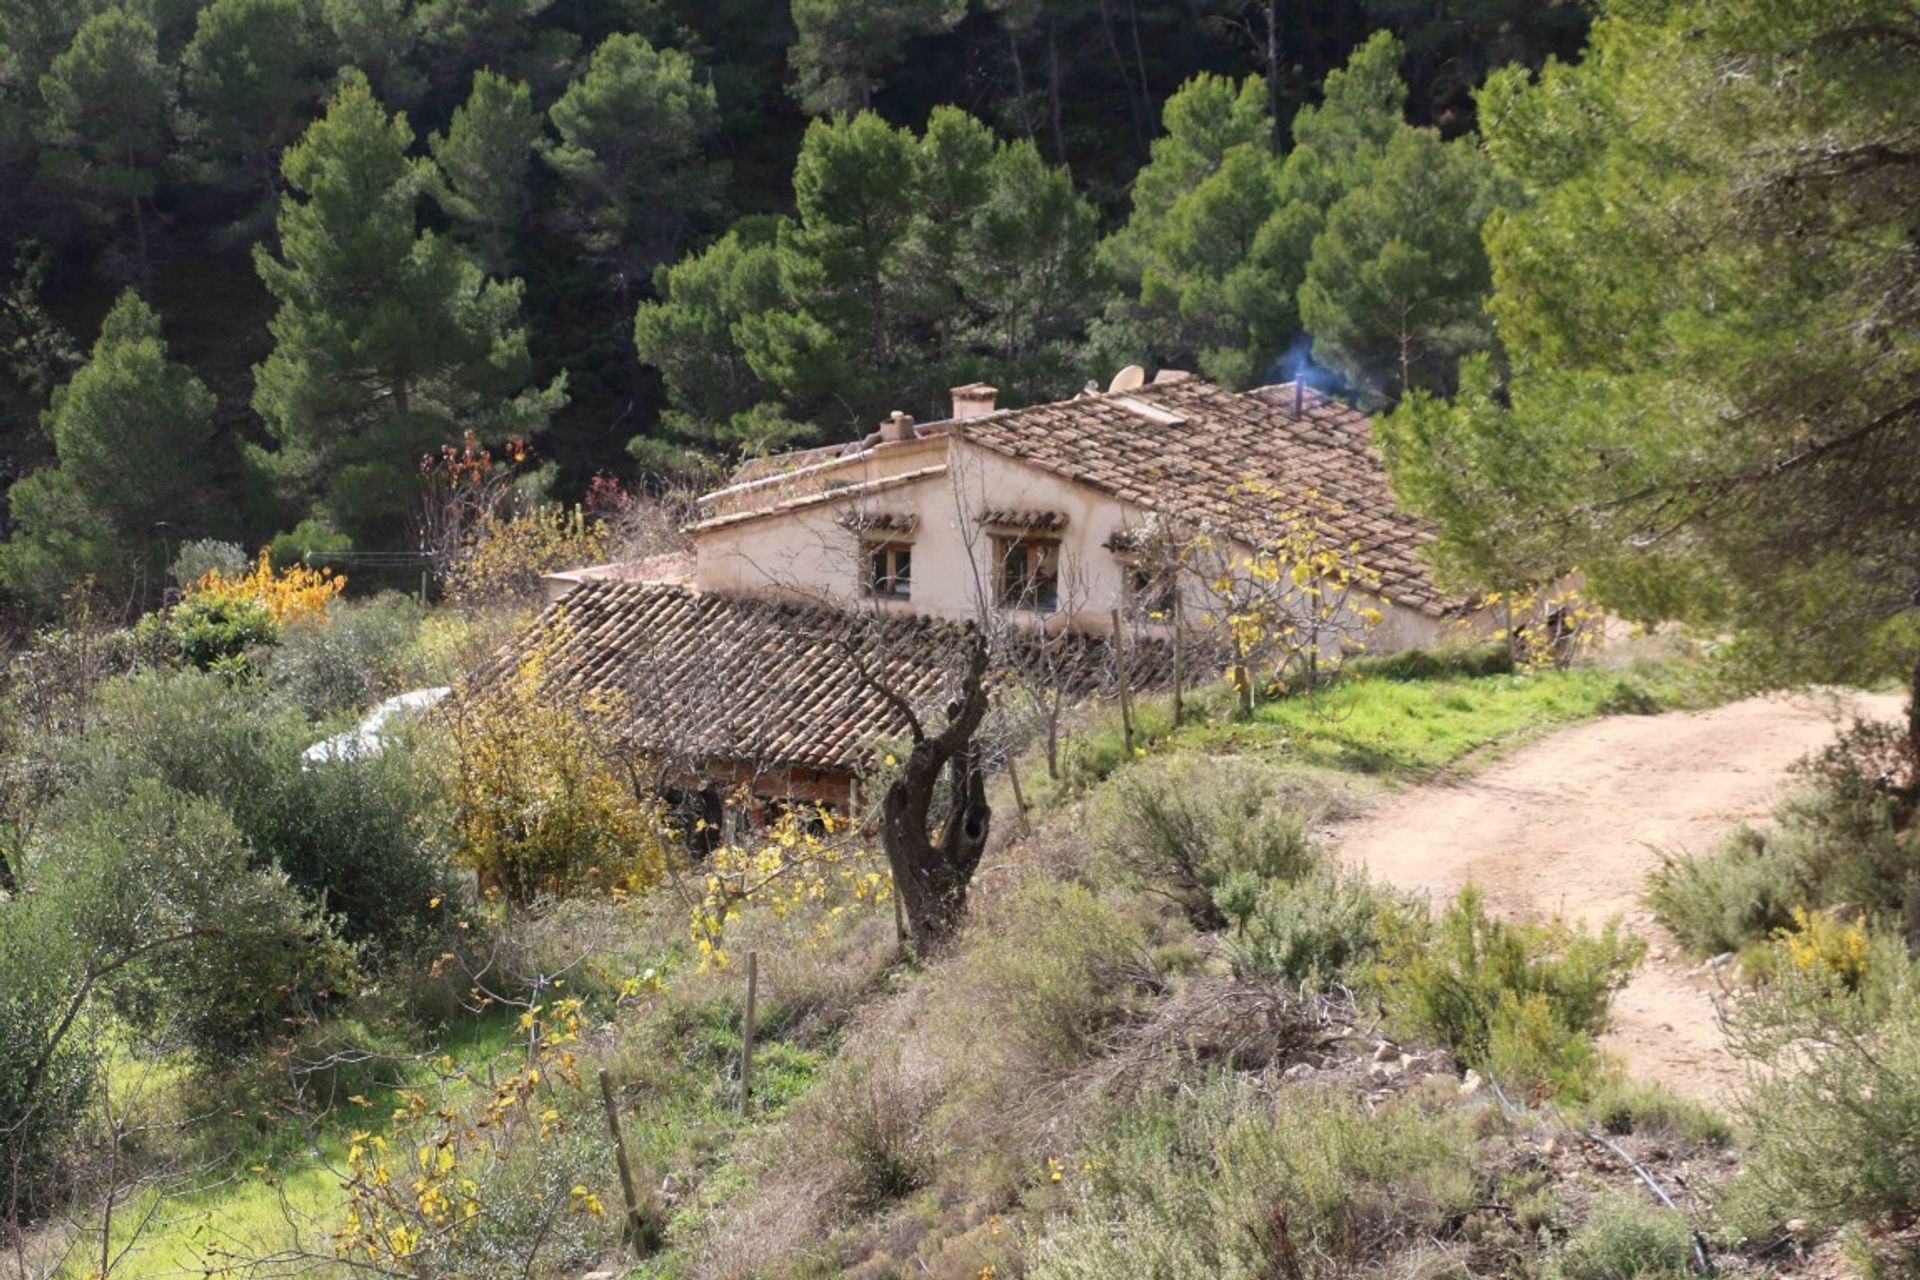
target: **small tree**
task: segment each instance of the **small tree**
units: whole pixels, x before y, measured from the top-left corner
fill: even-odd
[[[48,148],[43,161],[49,169],[83,194],[98,217],[113,224],[124,211],[135,232],[137,275],[143,279],[147,270],[146,211],[155,193],[164,152],[165,122],[171,95],[171,73],[161,66],[154,23],[127,7],[112,6],[92,16],[80,27],[69,49],[55,58],[39,86],[46,107],[40,133]]]
[[[0,548],[0,581],[38,605],[52,604],[84,576],[114,594],[162,583],[165,570],[165,539],[156,535],[159,524],[191,528],[212,455],[214,396],[187,367],[170,358],[157,314],[130,289],[107,316],[87,363],[54,396],[42,421],[55,446],[56,465],[33,472],[13,486],[9,496],[17,531]]]
[[[1357,544],[1341,540],[1323,515],[1293,508],[1268,521],[1271,532],[1252,548],[1211,530],[1182,535],[1172,546],[1180,580],[1196,583],[1204,601],[1197,619],[1212,631],[1226,657],[1240,716],[1251,717],[1260,690],[1281,694],[1319,686],[1349,654],[1365,649],[1367,637],[1383,618],[1377,602],[1380,578],[1361,561]],[[1278,499],[1258,486],[1243,486],[1245,496]]]
[[[278,191],[278,162],[281,151],[297,132],[303,115],[321,88],[311,7],[300,0],[217,0],[199,12],[195,33],[181,54],[187,99],[183,125],[203,164],[228,186],[256,188],[269,208]]]
[[[527,171],[540,130],[540,117],[533,107],[529,87],[483,69],[475,74],[469,100],[455,111],[446,134],[434,134],[428,141],[440,173],[434,194],[442,209],[464,229],[484,270],[497,274],[506,272],[512,260],[514,238],[525,219],[528,206]]]
[[[896,888],[915,937],[928,945],[952,936],[964,915],[970,883],[985,847],[992,819],[975,738],[988,707],[989,646],[985,632],[970,627],[963,642],[964,662],[957,695],[945,708],[945,725],[932,730],[915,708],[865,662],[855,657],[861,676],[882,693],[908,723],[911,744],[895,778],[889,784],[881,802],[880,830]],[[936,800],[943,810],[935,823]]]
[[[493,683],[463,690],[449,718],[448,786],[455,806],[456,855],[515,906],[526,906],[542,895],[563,893],[587,886],[641,888],[658,881],[667,869],[665,816],[657,802],[635,788],[618,762],[624,755],[620,704],[606,695],[575,700],[548,682],[549,661],[565,635],[563,617],[520,659],[516,667]]]
[[[530,364],[525,331],[516,325],[521,285],[488,280],[456,242],[418,228],[417,205],[432,175],[432,165],[409,154],[414,135],[403,116],[389,116],[360,75],[349,72],[321,119],[286,154],[282,167],[291,191],[278,216],[279,252],[256,248],[256,269],[280,305],[270,325],[275,348],[257,369],[253,403],[281,448],[265,458],[294,496],[315,498],[337,527],[361,539],[398,538],[408,504],[407,471],[424,450],[468,427],[489,439],[533,432],[564,399],[564,378],[543,389],[528,387]]]

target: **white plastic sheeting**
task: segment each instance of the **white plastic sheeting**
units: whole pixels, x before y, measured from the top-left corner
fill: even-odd
[[[380,702],[353,728],[312,745],[303,752],[303,767],[375,755],[384,749],[390,728],[397,721],[432,707],[450,693],[449,687],[434,687],[410,691]]]

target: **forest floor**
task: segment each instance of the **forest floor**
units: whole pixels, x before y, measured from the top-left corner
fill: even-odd
[[[1753,698],[1698,712],[1612,716],[1556,732],[1483,769],[1418,785],[1383,800],[1333,833],[1346,860],[1403,889],[1425,892],[1440,904],[1471,882],[1482,890],[1492,911],[1513,918],[1563,917],[1597,926],[1616,915],[1649,945],[1648,957],[1614,1001],[1612,1025],[1602,1046],[1623,1058],[1630,1074],[1703,1101],[1725,1104],[1739,1088],[1742,1073],[1728,1052],[1715,1014],[1716,972],[1685,955],[1643,901],[1646,878],[1666,854],[1705,852],[1739,824],[1759,822],[1792,785],[1792,764],[1828,743],[1849,718],[1894,718],[1902,709],[1899,695],[1848,693]]]

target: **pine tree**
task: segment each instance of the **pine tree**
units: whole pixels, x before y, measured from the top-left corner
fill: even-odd
[[[1406,127],[1402,119],[1406,91],[1396,75],[1401,46],[1382,32],[1355,51],[1345,68],[1328,74],[1322,103],[1302,108],[1293,125],[1293,149],[1282,158],[1273,151],[1266,82],[1197,76],[1166,102],[1165,134],[1151,145],[1149,162],[1135,181],[1131,217],[1101,248],[1101,262],[1120,290],[1096,330],[1094,344],[1111,362],[1149,360],[1199,367],[1208,377],[1229,385],[1246,385],[1266,377],[1301,327],[1295,299],[1329,208],[1365,180],[1389,140]]]
[[[147,209],[157,189],[165,142],[165,123],[170,104],[171,76],[160,63],[156,30],[147,18],[114,6],[88,19],[39,82],[45,109],[40,125],[46,169],[81,195],[96,216],[112,225],[129,222],[135,234],[137,271],[143,276],[147,268]]]
[[[716,206],[721,171],[702,155],[719,119],[712,86],[701,82],[692,59],[677,49],[658,49],[640,36],[616,33],[596,48],[585,74],[571,84],[548,112],[559,140],[543,149],[543,156],[570,189],[573,228],[587,249],[612,263],[625,280],[670,256],[704,225]]]
[[[536,431],[563,401],[563,379],[544,389],[531,389],[525,331],[516,326],[521,284],[488,280],[456,242],[418,229],[417,205],[431,178],[431,164],[408,154],[414,136],[403,115],[389,117],[362,76],[349,72],[327,111],[286,155],[283,171],[290,190],[279,215],[279,252],[256,248],[256,267],[280,306],[270,325],[276,345],[256,371],[254,403],[280,448],[265,460],[295,495],[312,498],[337,527],[369,545],[396,545],[412,502],[413,471],[423,452],[468,430],[493,439]]]
[[[1079,340],[1095,302],[1094,257],[1096,215],[1062,168],[1047,165],[1031,141],[1006,142],[956,108],[936,108],[920,138],[869,113],[810,126],[794,175],[796,219],[749,219],[708,250],[658,274],[658,300],[640,306],[634,332],[641,357],[662,370],[672,405],[665,425],[682,438],[752,449],[796,437],[802,423],[838,436],[862,433],[892,407],[938,416],[955,384],[990,376],[1012,400],[1048,398],[1078,384]],[[633,447],[643,458],[658,455],[654,441],[640,440]]]
[[[884,77],[899,61],[912,38],[951,31],[966,14],[965,0],[792,0],[792,17],[798,37],[788,53],[794,75],[793,94],[807,111],[820,116],[867,109]]]
[[[203,501],[211,486],[214,398],[189,369],[169,358],[158,315],[130,289],[108,315],[87,362],[54,395],[42,423],[54,446],[56,462],[19,480],[9,492],[10,511],[19,528],[0,547],[0,582],[27,599],[44,606],[88,577],[111,595],[164,585],[168,547],[203,530]]]
[[[1479,230],[1500,200],[1501,189],[1483,152],[1471,138],[1445,143],[1431,130],[1407,128],[1395,135],[1365,181],[1334,204],[1314,245],[1299,297],[1301,321],[1313,336],[1315,357],[1376,400],[1393,401],[1410,388],[1447,389],[1462,356],[1489,347],[1493,339],[1483,304],[1493,282]]]
[[[513,242],[528,213],[527,170],[542,125],[527,86],[486,70],[476,73],[468,101],[455,111],[447,133],[430,137],[430,148],[438,165],[437,200],[444,212],[463,228],[483,268],[494,274],[506,272],[513,258]]]
[[[1736,640],[1721,650],[1757,682],[1871,679],[1898,672],[1920,682],[1920,489],[1913,460],[1920,455],[1920,264],[1913,216],[1920,194],[1911,142],[1920,123],[1920,27],[1908,6],[1876,0],[1843,6],[1731,1],[1610,7],[1580,65],[1498,75],[1482,94],[1480,116],[1492,157],[1521,193],[1487,230],[1495,287],[1490,306],[1505,362],[1471,360],[1453,404],[1416,392],[1380,428],[1402,499],[1439,521],[1438,557],[1456,581],[1506,587],[1578,568],[1603,606],[1639,621],[1686,619]]]
[[[297,131],[306,108],[318,95],[320,66],[314,51],[318,35],[306,0],[215,0],[198,14],[196,30],[181,57],[186,96],[185,129],[199,150],[203,162],[220,180],[237,187],[254,185],[270,203],[278,191],[278,156]]]

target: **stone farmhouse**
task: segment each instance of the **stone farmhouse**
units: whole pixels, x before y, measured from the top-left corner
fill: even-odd
[[[1174,628],[1201,625],[1200,584],[1160,569],[1146,550],[1167,526],[1206,530],[1222,545],[1251,553],[1272,542],[1288,513],[1309,508],[1370,572],[1366,605],[1380,615],[1367,643],[1378,652],[1424,645],[1478,620],[1436,589],[1419,555],[1431,532],[1396,506],[1371,446],[1366,415],[1295,383],[1235,393],[1172,370],[1151,380],[1130,368],[1106,391],[1005,411],[988,385],[955,388],[951,418],[923,424],[897,413],[865,440],[750,461],[699,502],[688,554],[567,571],[547,579],[551,618],[565,618],[557,668],[577,688],[619,688],[631,709],[636,747],[658,751],[671,741],[688,771],[769,794],[843,803],[880,744],[903,736],[905,722],[881,683],[917,709],[945,704],[956,627],[995,619],[1019,644],[1104,646],[1117,616],[1127,618],[1139,670],[1163,670]]]

